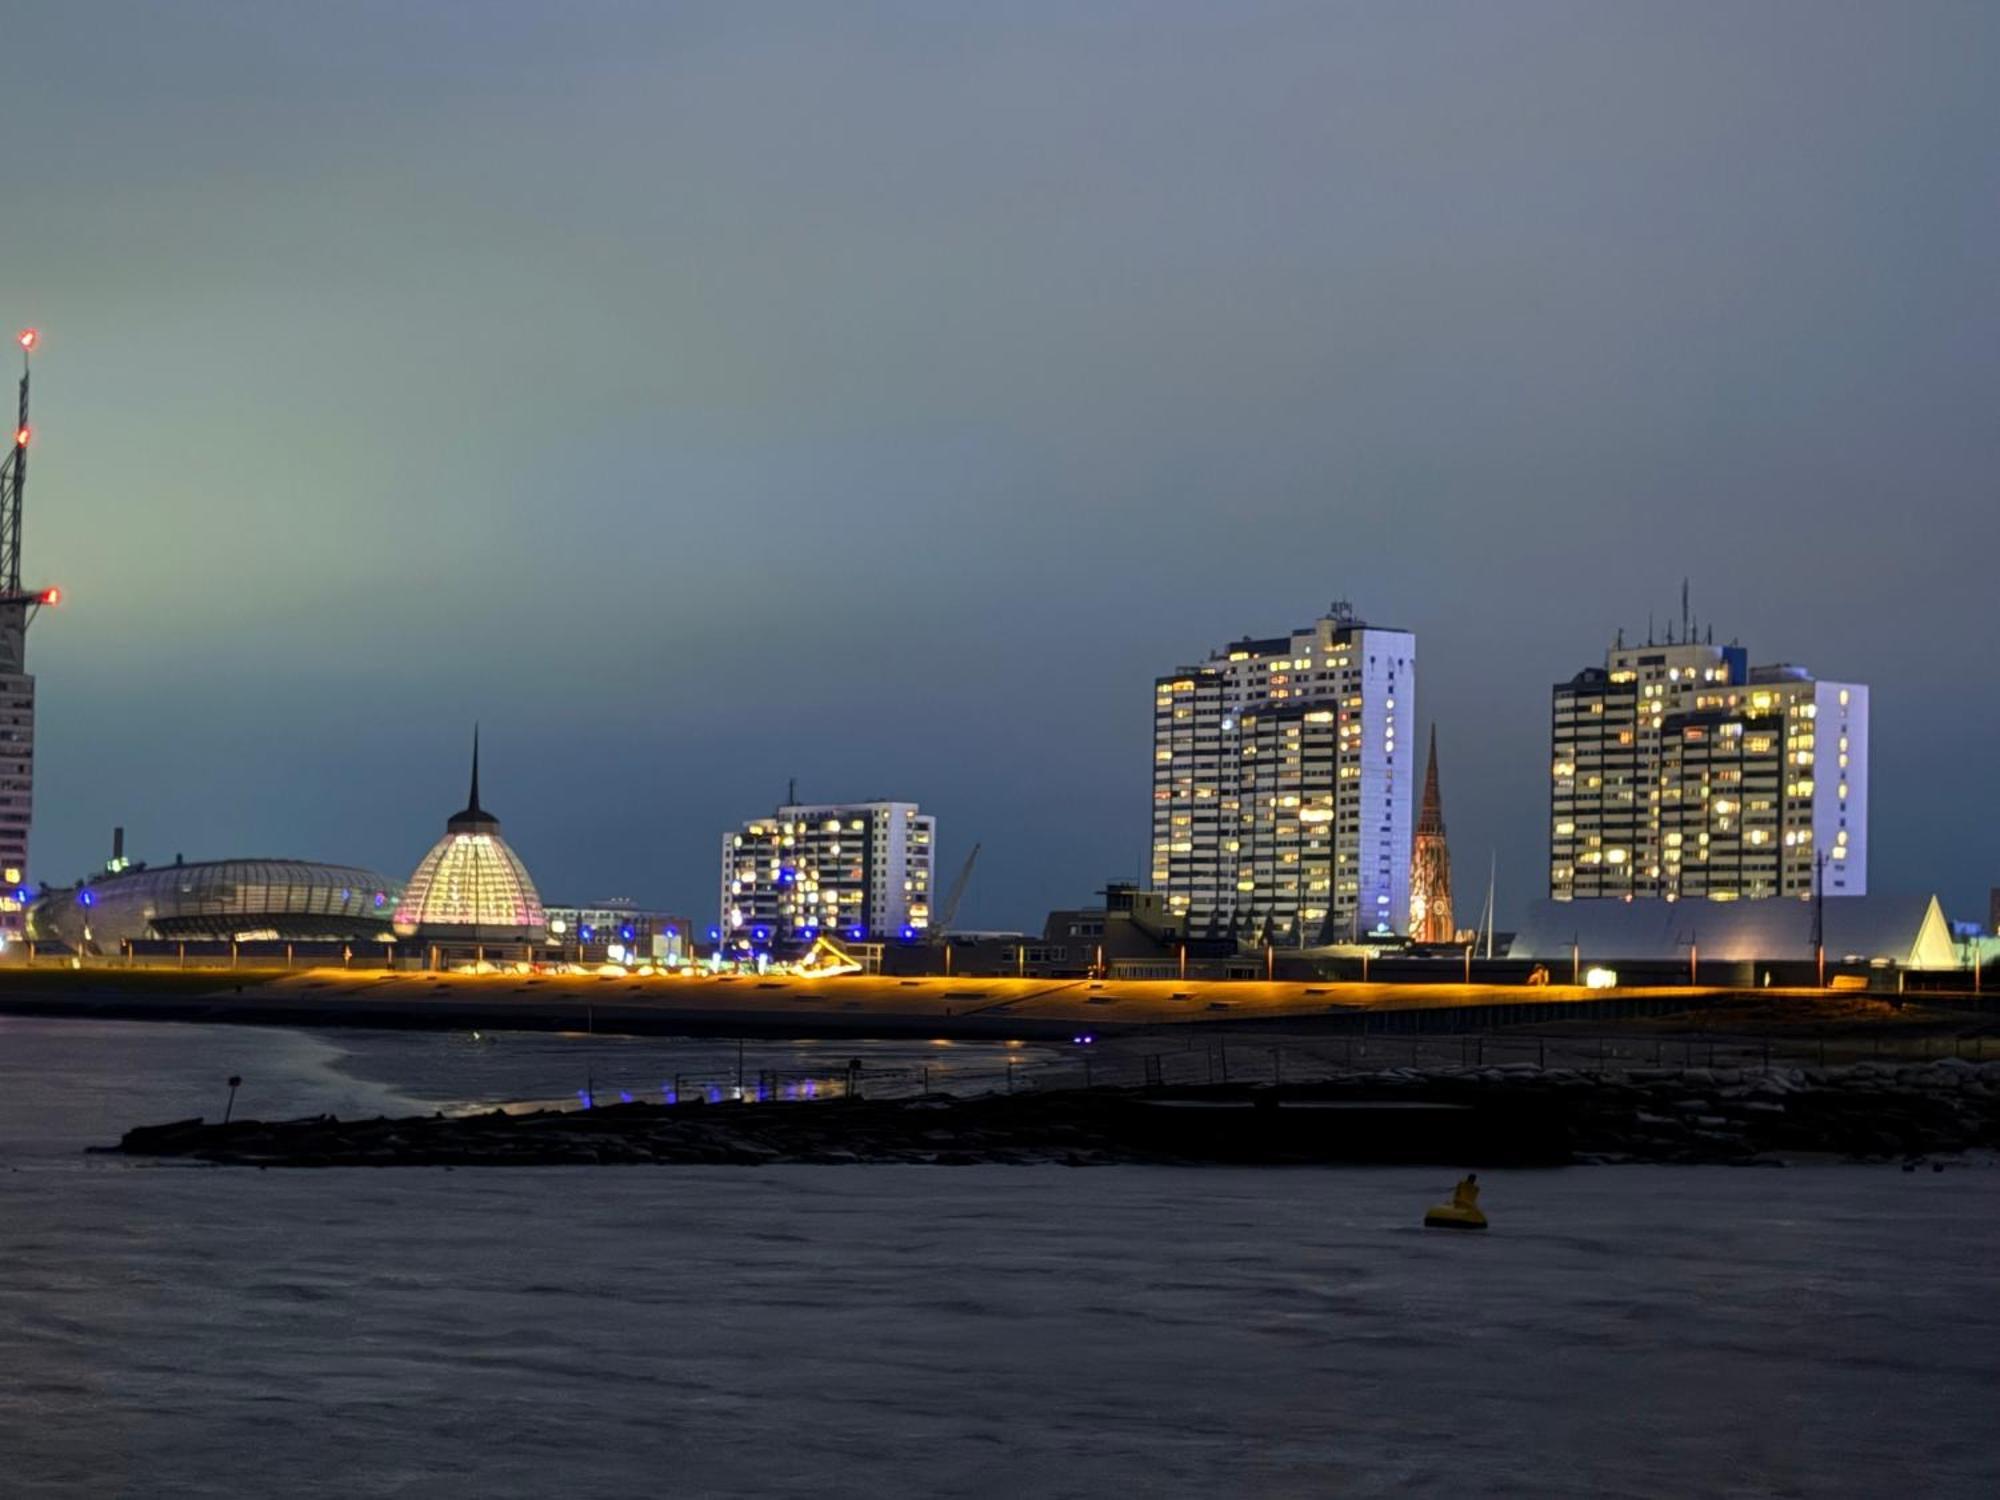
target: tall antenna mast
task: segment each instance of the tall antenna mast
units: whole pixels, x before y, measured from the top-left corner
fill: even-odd
[[[39,338],[35,329],[25,329],[16,336],[24,358],[19,386],[17,418],[6,460],[0,464],[0,594],[11,596],[21,593],[21,541],[22,509],[29,440],[30,358]]]

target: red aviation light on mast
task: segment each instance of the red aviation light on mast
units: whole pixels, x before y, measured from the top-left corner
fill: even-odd
[[[47,606],[55,606],[60,605],[62,598],[62,590],[58,587],[51,587],[41,592],[38,602]]]
[[[17,337],[17,342],[22,349],[27,352],[33,352],[39,341],[39,335],[38,330],[31,328],[21,330]]]
[[[14,438],[17,447],[24,448],[29,445],[32,435],[31,427],[24,425],[17,429]]]

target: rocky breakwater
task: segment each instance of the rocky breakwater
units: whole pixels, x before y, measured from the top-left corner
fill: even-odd
[[[1843,1067],[1812,1067],[1641,1069],[1611,1076],[1550,1071],[1528,1086],[1550,1089],[1575,1099],[1567,1114],[1578,1155],[1595,1159],[1692,1162],[1782,1160],[1789,1156],[1828,1154],[1857,1159],[1894,1159],[2000,1148],[2000,1064],[1950,1058],[1915,1064],[1869,1062]]]
[[[962,1098],[934,1095],[912,1100],[658,1105],[635,1103],[593,1109],[352,1120],[318,1117],[277,1123],[184,1121],[132,1130],[110,1152],[262,1167],[837,1163],[1107,1163],[1553,1165],[1572,1161],[1759,1162],[1810,1154],[1895,1159],[2000,1147],[2000,1065],[1947,1060],[1915,1066],[1859,1065],[1845,1068],[1655,1069],[1605,1074],[1522,1065],[1437,1072],[1398,1068],[1279,1088],[1227,1087],[1180,1090],[1093,1089]]]

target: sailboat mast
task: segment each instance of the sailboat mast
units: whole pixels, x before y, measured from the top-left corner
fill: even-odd
[[[1490,851],[1489,882],[1484,915],[1484,956],[1490,961],[1493,957],[1495,909],[1497,889],[1497,851]]]

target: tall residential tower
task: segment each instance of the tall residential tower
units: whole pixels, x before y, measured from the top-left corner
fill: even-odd
[[[1151,883],[1174,913],[1187,915],[1190,931],[1305,947],[1406,930],[1408,922],[1414,746],[1415,638],[1407,631],[1369,626],[1341,602],[1310,626],[1281,637],[1242,639],[1212,653],[1207,661],[1155,679]]]
[[[1683,640],[1675,644],[1613,645],[1602,668],[1591,667],[1553,689],[1550,895],[1555,899],[1699,898],[1725,900],[1867,894],[1868,689],[1860,684],[1818,681],[1802,668],[1786,665],[1751,668],[1744,647]]]

